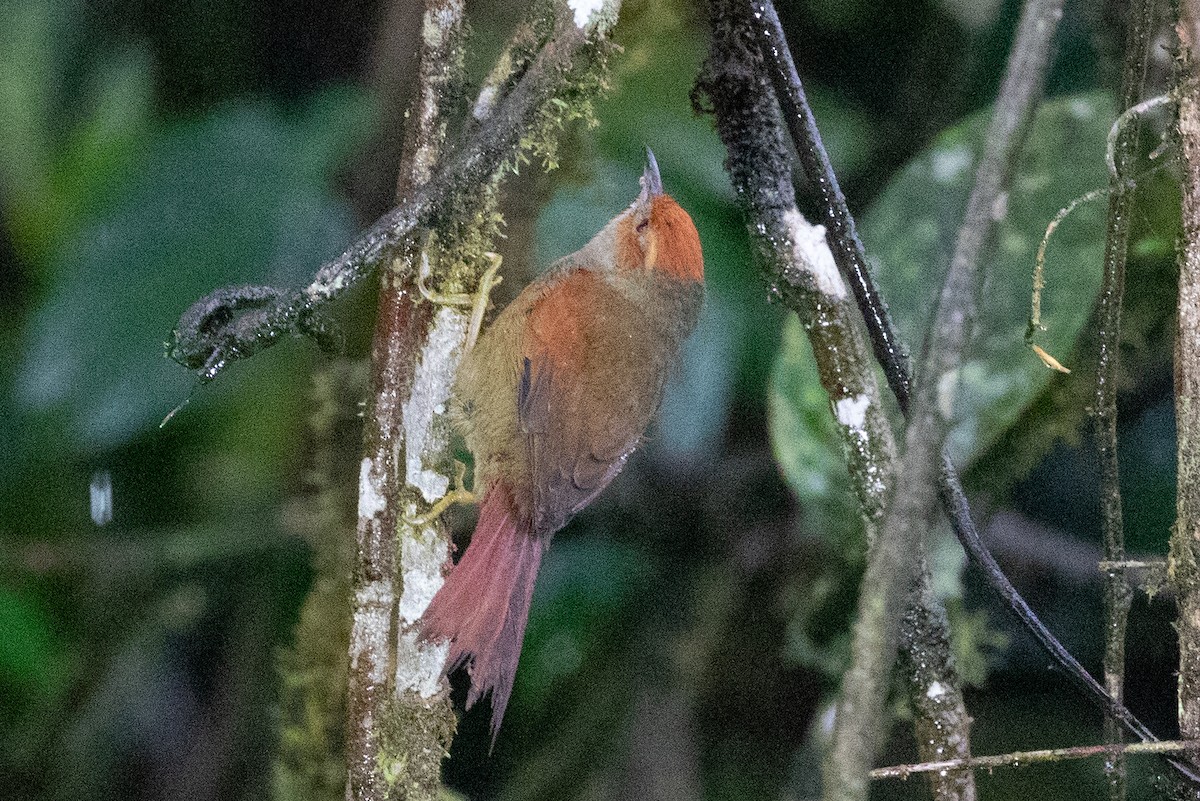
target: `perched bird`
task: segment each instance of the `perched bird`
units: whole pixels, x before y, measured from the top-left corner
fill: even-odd
[[[471,681],[467,708],[491,691],[493,739],[498,729],[512,690],[536,576],[553,534],[589,503],[617,476],[659,408],[667,378],[678,359],[682,344],[696,325],[703,297],[703,261],[698,233],[689,215],[664,191],[654,154],[647,150],[648,162],[637,198],[578,251],[565,257],[526,288],[497,317],[462,361],[454,394],[453,417],[475,459],[475,490],[483,492],[479,519],[469,546],[422,617],[421,634],[427,640],[450,640],[447,672],[466,663]]]

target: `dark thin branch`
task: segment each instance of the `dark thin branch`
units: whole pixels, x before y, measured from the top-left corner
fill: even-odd
[[[784,120],[791,134],[799,160],[807,176],[816,187],[822,204],[823,216],[820,222],[825,227],[835,262],[851,288],[867,327],[874,353],[902,410],[908,407],[910,383],[908,356],[894,329],[886,305],[873,284],[865,259],[865,254],[856,226],[823,145],[772,0],[751,0],[751,11],[758,23],[759,45],[771,83],[782,108]]]
[[[1139,124],[1120,125],[1112,152],[1106,245],[1099,307],[1098,358],[1093,409],[1101,477],[1101,513],[1105,561],[1123,561],[1125,554],[1117,444],[1117,391],[1124,278],[1135,189],[1124,180],[1131,174],[1137,153]],[[1104,594],[1105,624],[1104,683],[1108,693],[1117,703],[1123,702],[1124,690],[1126,632],[1133,593],[1124,571],[1108,571],[1105,575]],[[1131,108],[1141,99],[1150,52],[1154,5],[1153,0],[1131,4],[1125,47],[1121,111]],[[1111,799],[1121,801],[1127,796],[1125,762],[1119,757],[1106,763]],[[1105,718],[1105,740],[1120,743],[1123,734],[1117,721],[1110,716]]]
[[[1021,595],[1017,592],[987,549],[971,516],[970,508],[955,467],[947,454],[941,456],[939,493],[943,507],[960,542],[973,562],[980,568],[992,589],[1002,598],[1024,626],[1083,693],[1104,712],[1120,720],[1126,730],[1145,741],[1158,739],[1125,706],[1114,701],[1100,684],[1090,675],[1041,622]],[[775,14],[766,15],[765,7],[770,3],[754,2],[753,6],[763,22],[763,48],[768,59],[792,61]],[[858,271],[849,282],[854,286],[861,282],[869,289],[856,297],[862,302],[874,304],[878,299],[869,271],[862,267],[866,258],[846,258],[847,246],[832,248],[840,270]],[[884,308],[872,306],[864,312],[872,338],[876,338],[870,321],[883,321],[888,330],[885,346],[875,345],[875,353],[898,354],[902,351]],[[909,379],[893,370],[884,370],[890,386],[902,409],[907,409]],[[1176,771],[1193,783],[1200,784],[1200,775],[1178,761],[1168,759]],[[825,210],[828,216],[837,216],[846,205],[839,193],[830,189],[835,201]],[[819,139],[803,138],[795,142],[798,151],[823,148]],[[790,91],[780,94],[781,102],[794,104],[801,93]],[[776,69],[776,80],[787,80],[795,69]],[[826,187],[836,186],[831,174],[814,178]],[[900,360],[892,359],[892,365],[900,364]]]

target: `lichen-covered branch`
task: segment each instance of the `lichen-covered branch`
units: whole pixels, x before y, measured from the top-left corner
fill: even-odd
[[[923,555],[918,565],[918,582],[908,601],[901,621],[900,640],[900,664],[909,700],[915,710],[914,733],[919,756],[924,760],[945,759],[967,760],[971,757],[970,731],[972,720],[966,708],[960,675],[954,661],[949,622],[944,608],[933,593],[930,570]],[[928,774],[932,797],[936,801],[973,801],[976,797],[974,777],[970,771],[947,770]]]
[[[1125,559],[1125,552],[1117,445],[1117,390],[1124,277],[1135,188],[1126,182],[1138,152],[1138,124],[1120,127],[1111,154],[1110,187],[1104,265],[1099,304],[1098,358],[1093,410],[1101,478],[1101,515],[1105,561],[1116,562]],[[1123,702],[1126,630],[1133,593],[1125,572],[1109,570],[1105,575],[1104,593],[1105,625],[1104,681],[1107,693],[1118,702]],[[1143,0],[1130,6],[1123,67],[1122,110],[1131,108],[1140,101],[1150,54],[1154,1]],[[1106,764],[1111,800],[1120,801],[1127,796],[1125,762],[1119,756]],[[1120,742],[1122,733],[1118,722],[1110,716],[1105,718],[1105,737],[1108,742]]]
[[[894,436],[883,408],[871,359],[856,322],[859,314],[830,252],[823,227],[808,224],[796,206],[780,113],[755,42],[750,8],[742,2],[711,2],[712,49],[697,87],[697,106],[703,98],[712,106],[716,127],[728,153],[726,165],[743,204],[752,241],[771,290],[798,315],[808,335],[821,382],[842,435],[853,486],[858,498],[869,543],[878,544],[886,497],[892,483],[895,454]],[[923,756],[929,759],[947,755],[969,757],[969,722],[951,657],[947,618],[930,590],[927,566],[911,599],[916,606],[905,629],[910,696],[928,717],[917,739]],[[934,794],[940,799],[974,799],[973,776],[969,773],[933,777]]]
[[[435,580],[450,549],[446,538],[431,525],[418,532],[399,529],[405,474],[400,456],[425,439],[432,420],[407,428],[403,407],[417,389],[415,375],[421,364],[432,310],[404,284],[403,274],[413,272],[412,263],[423,255],[416,231],[402,242],[401,253],[382,272],[371,360],[372,377],[364,421],[364,456],[360,467],[356,558],[353,573],[353,620],[349,648],[346,756],[347,774],[346,797],[352,801],[415,797],[435,798],[440,788],[440,762],[456,727],[448,697],[437,698],[439,670],[446,649],[412,643],[411,654],[427,664],[428,685],[416,700],[394,685],[393,676],[400,651],[396,601],[406,588],[405,575],[415,566],[403,564],[402,545],[419,545],[426,554],[425,573]],[[421,189],[428,181],[445,140],[444,88],[462,75],[463,63],[464,9],[461,0],[428,0],[423,17],[416,97],[409,119],[397,183],[398,198]]]
[[[1176,27],[1181,46],[1177,68],[1178,92],[1178,136],[1182,165],[1182,238],[1178,257],[1179,275],[1178,324],[1175,348],[1175,401],[1178,464],[1176,521],[1170,544],[1169,573],[1177,592],[1180,660],[1178,684],[1179,725],[1181,736],[1194,739],[1200,735],[1200,95],[1197,91],[1200,76],[1200,0],[1181,0]]]

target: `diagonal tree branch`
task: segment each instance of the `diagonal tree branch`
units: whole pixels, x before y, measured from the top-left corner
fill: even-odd
[[[371,272],[385,258],[396,253],[418,228],[438,228],[471,202],[476,192],[499,170],[509,164],[549,99],[578,68],[581,57],[603,40],[615,22],[619,1],[607,0],[577,22],[575,10],[561,6],[553,21],[553,33],[511,91],[496,106],[487,125],[473,127],[471,134],[420,188],[412,188],[402,203],[375,222],[338,256],[320,267],[307,287],[295,291],[270,287],[225,287],[198,301],[183,314],[168,343],[168,355],[209,382],[232,362],[255,354],[289,335],[303,334],[330,348],[337,343],[322,312],[326,305]]]

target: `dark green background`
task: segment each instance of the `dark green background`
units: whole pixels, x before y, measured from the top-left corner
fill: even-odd
[[[386,208],[394,178],[396,115],[410,84],[418,9],[397,5],[403,25],[381,37],[382,4],[0,0],[0,583],[0,795],[16,798],[262,798],[269,792],[277,650],[287,645],[311,576],[309,549],[295,521],[312,457],[307,427],[312,372],[326,360],[307,341],[287,341],[200,388],[161,353],[179,313],[204,292],[228,283],[296,284]],[[656,150],[667,188],[696,218],[707,258],[709,302],[656,430],[620,480],[557,538],[540,577],[513,702],[491,759],[482,708],[465,716],[446,777],[471,798],[809,798],[814,793],[821,723],[843,665],[862,547],[807,345],[766,300],[709,119],[693,115],[688,93],[707,49],[703,8],[680,0],[629,0],[622,15],[610,91],[594,130],[568,132],[559,171],[524,170],[509,201],[505,293],[583,242],[634,195],[644,145]],[[1093,670],[1100,650],[1097,475],[1086,423],[1092,305],[1104,201],[1065,222],[1049,253],[1047,303],[1054,353],[1077,371],[1054,381],[1022,347],[1032,250],[1055,209],[1105,180],[1101,153],[1124,31],[1120,4],[1068,4],[1048,91],[1054,98],[1010,202],[1015,210],[984,290],[977,365],[962,386],[971,413],[959,441],[978,503],[998,520],[997,554],[1046,620]],[[1017,11],[1014,2],[814,0],[779,7],[830,151],[903,330],[913,346],[944,265],[970,169],[949,189],[936,183],[938,153],[977,146],[981,118],[998,84]],[[1143,181],[1130,274],[1121,415],[1129,547],[1163,554],[1174,507],[1170,351],[1176,188],[1170,167]],[[966,571],[955,544],[938,540],[938,579],[961,637],[977,753],[1097,742],[1100,723]],[[1166,737],[1173,733],[1171,604],[1161,597],[1136,603],[1130,637],[1130,705]],[[1104,784],[1095,761],[979,776],[985,798],[1100,796]],[[477,82],[517,20],[515,10],[471,3],[474,34],[467,61]],[[334,309],[357,359],[369,342],[373,287],[362,287]],[[88,517],[88,482],[101,470],[113,476],[115,519],[101,528]],[[910,728],[898,725],[881,760],[913,759]],[[921,781],[879,785],[879,798],[921,796]],[[1134,762],[1135,798],[1148,794],[1153,761]],[[164,430],[157,422],[190,393],[191,402]],[[1099,111],[1086,123],[1068,113],[1081,102]],[[1152,85],[1164,86],[1166,51],[1152,68]]]

